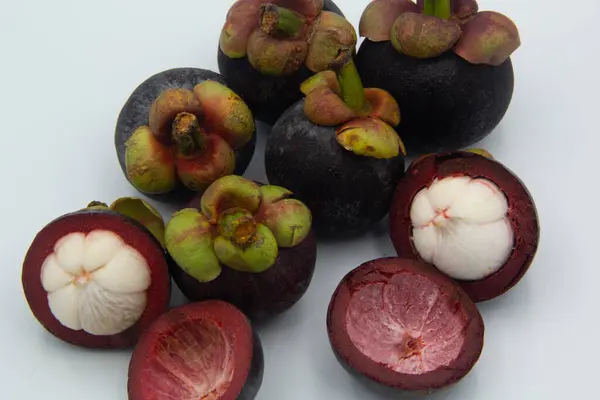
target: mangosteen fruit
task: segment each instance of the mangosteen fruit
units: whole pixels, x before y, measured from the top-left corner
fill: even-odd
[[[194,206],[176,212],[166,226],[166,248],[175,262],[172,266],[171,275],[183,294],[191,301],[218,299],[229,302],[239,308],[255,322],[263,322],[291,308],[305,293],[312,279],[316,261],[316,241],[311,229],[312,213],[302,202],[293,198],[292,193],[283,187],[259,184],[238,176],[232,175],[221,178],[211,185]]]
[[[139,192],[152,199],[166,202],[187,201],[222,176],[244,173],[254,154],[256,139],[253,115],[244,101],[226,85],[220,75],[208,70],[193,68],[175,68],[155,74],[139,85],[126,102],[119,115],[115,132],[115,146],[121,168],[127,179]]]
[[[330,301],[327,316],[327,327],[330,344],[337,359],[346,370],[373,388],[384,388],[400,394],[415,393],[428,393],[455,385],[472,370],[482,353],[484,341],[484,324],[481,316],[473,302],[457,284],[428,264],[416,260],[392,257],[377,259],[363,264],[346,275],[339,284]]]
[[[492,158],[488,152],[481,150],[431,154],[423,156],[411,164],[406,175],[396,188],[390,212],[390,233],[393,244],[399,256],[417,258],[432,264],[439,270],[457,281],[475,302],[490,300],[503,294],[517,284],[529,268],[537,251],[540,233],[537,211],[533,198],[522,181],[504,165]]]
[[[403,113],[403,122],[398,132],[405,142],[409,154],[417,154],[458,150],[472,145],[490,134],[505,116],[512,98],[514,85],[514,72],[510,56],[519,48],[521,43],[517,27],[508,17],[493,11],[480,11],[476,0],[420,0],[415,3],[410,0],[373,0],[365,10],[360,21],[359,34],[365,38],[357,54],[356,64],[365,84],[387,90],[397,101]]]
[[[345,18],[337,6],[330,0],[237,0],[228,12],[220,37],[218,53],[219,72],[223,75],[228,85],[246,101],[258,120],[272,125],[283,112],[303,96],[298,89],[301,83],[315,73],[325,69],[340,50],[356,50],[357,35],[353,27]]]
[[[397,103],[389,93],[377,88],[364,88],[350,53],[341,53],[328,69],[312,76],[302,84],[301,89],[305,96],[284,113],[274,126],[266,144],[265,159],[266,174],[270,183],[287,187],[312,210],[315,230],[321,236],[349,236],[362,233],[387,215],[394,188],[405,172],[404,145],[394,128],[400,123],[400,110]]]
[[[141,400],[202,399],[211,400],[253,400],[259,391],[263,377],[264,362],[261,341],[253,329],[248,319],[239,309],[228,303],[216,299],[182,306],[171,310],[159,317],[141,337],[133,352],[129,365],[128,384],[128,400]]]
[[[45,329],[62,341],[81,347],[92,348],[122,348],[134,346],[142,332],[159,316],[168,309],[171,287],[167,257],[164,246],[164,223],[159,213],[145,201],[137,198],[123,198],[117,200],[109,207],[103,203],[93,202],[87,208],[61,216],[48,224],[36,235],[26,254],[22,269],[22,283],[26,299],[33,314]]]

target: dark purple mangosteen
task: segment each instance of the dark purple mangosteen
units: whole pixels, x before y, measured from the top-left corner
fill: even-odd
[[[365,85],[382,88],[390,92],[398,102],[403,114],[403,122],[398,132],[406,143],[408,154],[416,154],[456,150],[470,146],[489,135],[505,116],[513,96],[514,76],[511,55],[520,45],[519,33],[514,23],[504,15],[489,11],[480,11],[476,0],[420,0],[416,3],[409,0],[376,0],[371,2],[362,15],[359,32],[365,39],[357,53],[356,64]]]
[[[355,49],[357,36],[339,8],[330,0],[239,0],[234,3],[229,12],[221,34],[218,53],[219,72],[223,75],[228,85],[246,101],[258,120],[272,125],[283,112],[303,96],[298,89],[301,83],[315,73],[324,70],[339,50]]]

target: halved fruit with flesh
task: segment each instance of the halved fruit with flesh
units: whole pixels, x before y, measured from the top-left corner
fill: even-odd
[[[165,251],[154,235],[135,219],[107,209],[88,209],[62,216],[49,224],[34,238],[23,263],[22,282],[26,298],[35,317],[51,333],[63,341],[79,346],[94,348],[116,348],[133,346],[141,333],[161,314],[167,310],[170,297],[170,281]]]
[[[479,358],[483,347],[484,325],[478,310],[463,290],[451,280],[427,264],[409,259],[395,258],[382,258],[364,264],[349,273],[338,286],[329,305],[327,324],[330,342],[337,357],[345,367],[382,385],[406,391],[429,391],[449,386],[461,380],[473,367]]]
[[[536,206],[532,197],[524,183],[504,165],[491,158],[490,154],[480,149],[473,149],[468,151],[461,151],[426,155],[414,161],[396,188],[390,211],[390,237],[399,256],[420,259],[435,266],[440,271],[457,281],[475,302],[490,300],[503,294],[516,285],[528,270],[535,257],[539,243],[540,229]]]
[[[254,399],[262,383],[263,365],[263,355],[260,340],[254,332],[246,316],[231,304],[216,299],[203,302],[193,303],[171,310],[159,318],[142,337],[133,353],[129,368],[128,390],[129,400],[168,400],[175,399],[233,400],[237,399],[246,400]]]

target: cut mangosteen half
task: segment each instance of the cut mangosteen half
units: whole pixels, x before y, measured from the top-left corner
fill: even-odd
[[[351,24],[346,20],[337,6],[330,0],[271,0],[237,0],[229,11],[220,36],[218,54],[219,70],[233,90],[237,92],[248,104],[259,120],[272,125],[284,111],[301,98],[301,94],[297,87],[312,74],[327,68],[331,59],[341,50],[354,51],[357,39],[357,35]]]
[[[263,355],[260,339],[253,330],[247,317],[240,311],[229,303],[214,300],[189,304],[169,311],[157,319],[142,336],[134,351],[129,365],[128,388],[129,400],[170,400],[174,399],[237,400],[253,400],[261,387],[264,366]]]
[[[312,214],[304,204],[293,197],[290,191],[282,187],[270,185],[262,185],[238,176],[232,175],[220,179],[213,183],[204,194],[189,207],[175,213],[166,228],[166,246],[176,265],[172,265],[172,276],[186,297],[193,301],[214,298],[228,301],[237,306],[254,321],[267,319],[288,309],[300,299],[307,289],[313,275],[316,259],[316,243],[311,230]]]
[[[539,240],[539,225],[536,207],[530,193],[520,179],[500,163],[490,158],[471,151],[427,155],[415,160],[396,189],[390,213],[391,238],[398,255],[405,257],[416,257],[434,265],[439,270],[457,281],[475,302],[488,300],[501,295],[517,284],[527,271],[535,256]]]
[[[171,286],[165,251],[159,239],[146,226],[151,226],[156,235],[160,235],[160,224],[164,230],[161,216],[142,199],[120,199],[109,208],[101,203],[92,202],[88,208],[62,216],[48,224],[36,235],[25,257],[22,273],[22,282],[25,295],[31,310],[38,321],[51,333],[61,340],[81,347],[98,348],[112,348],[129,347],[135,344],[141,332],[168,308]],[[115,210],[123,209],[128,215]]]
[[[352,53],[339,53],[327,71],[322,71],[303,82],[301,89],[306,97],[286,111],[274,126],[266,144],[265,164],[267,176],[270,183],[287,187],[312,210],[317,232],[323,236],[349,236],[362,234],[387,214],[394,188],[405,171],[404,146],[394,127],[400,125],[401,116],[398,104],[388,92],[375,88],[364,88],[353,61]]]
[[[379,384],[405,391],[429,391],[451,386],[467,375],[477,362],[483,349],[484,325],[482,318],[474,304],[463,290],[451,280],[427,264],[414,260],[398,258],[382,258],[365,263],[352,271],[343,278],[332,297],[328,310],[327,325],[330,343],[337,358],[346,369]]]
[[[388,90],[400,104],[404,119],[399,132],[405,141],[410,154],[456,150],[470,146],[490,134],[506,114],[513,94],[514,76],[511,56],[521,45],[518,29],[513,21],[500,13],[480,10],[476,0],[418,0],[417,4],[409,0],[373,0],[365,10],[361,18],[359,32],[365,39],[356,56],[357,67],[366,84]]]
[[[147,79],[135,89],[120,112],[115,133],[115,146],[122,170],[130,183],[141,193],[156,200],[167,201],[187,201],[197,193],[203,191],[218,178],[235,173],[242,174],[250,163],[255,147],[255,123],[251,111],[240,97],[226,86],[220,75],[211,71],[193,68],[177,68],[160,72]]]

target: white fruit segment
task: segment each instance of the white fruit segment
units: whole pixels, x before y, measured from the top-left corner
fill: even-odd
[[[401,273],[394,276],[386,283],[381,282],[365,285],[353,294],[349,303],[346,318],[347,332],[352,342],[360,352],[375,362],[385,364],[389,368],[400,373],[413,375],[425,373],[448,366],[459,356],[465,340],[464,329],[467,322],[466,317],[462,311],[456,309],[446,295],[442,293],[434,283],[424,277],[410,273]]]
[[[189,320],[174,328],[172,333],[160,336],[154,346],[152,352],[154,356],[147,367],[148,383],[151,387],[155,400],[170,400],[174,399],[187,400],[220,400],[229,387],[234,373],[233,350],[231,344],[220,327],[215,322],[207,320]]]
[[[411,205],[410,216],[413,228],[412,239],[416,249],[421,257],[452,278],[467,281],[480,280],[496,272],[505,264],[513,249],[514,235],[508,216],[508,202],[502,191],[491,181],[484,179],[474,179],[464,176],[455,176],[436,180],[429,187],[418,192]]]
[[[93,335],[113,335],[125,331],[138,321],[146,307],[146,291],[150,285],[150,270],[145,258],[135,249],[125,244],[119,236],[111,231],[96,230],[86,234],[79,232],[68,234],[56,242],[53,252],[44,261],[41,271],[41,283],[47,293],[49,308],[56,319],[64,326],[77,331],[82,330]]]

